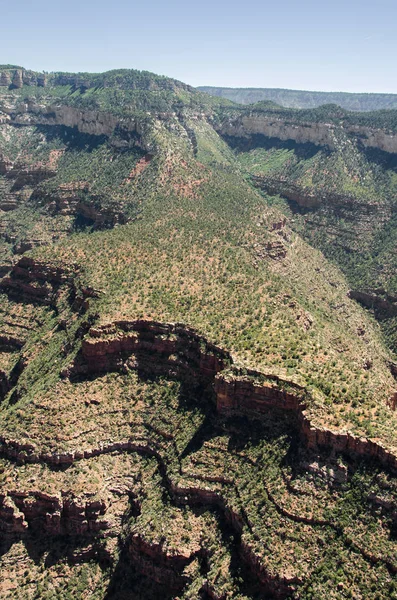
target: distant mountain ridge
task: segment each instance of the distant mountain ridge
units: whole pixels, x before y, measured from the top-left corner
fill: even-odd
[[[202,86],[197,88],[201,91],[211,95],[224,98],[240,104],[253,104],[262,101],[272,101],[282,106],[290,108],[315,108],[325,104],[336,104],[346,109],[356,111],[367,111],[397,108],[397,94],[377,93],[364,93],[330,92],[296,90],[272,88],[237,88]]]

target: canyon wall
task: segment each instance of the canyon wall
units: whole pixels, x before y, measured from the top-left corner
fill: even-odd
[[[338,127],[332,123],[322,122],[294,122],[292,118],[275,116],[259,113],[244,114],[235,118],[224,119],[221,124],[216,126],[217,131],[223,136],[228,136],[240,138],[248,138],[254,135],[260,134],[270,138],[276,138],[283,141],[291,140],[301,144],[310,143],[320,146],[325,146],[335,151],[337,142],[335,135]],[[371,147],[390,153],[397,153],[397,134],[378,129],[362,126],[343,124],[344,131],[359,140],[364,147]]]

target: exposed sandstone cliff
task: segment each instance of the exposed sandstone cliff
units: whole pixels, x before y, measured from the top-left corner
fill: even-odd
[[[226,119],[216,128],[221,135],[242,138],[248,138],[254,135],[260,134],[270,138],[276,138],[284,141],[292,140],[298,143],[310,143],[320,146],[325,146],[332,150],[336,149],[336,143],[335,132],[338,126],[324,122],[309,122],[305,123],[295,122],[289,118],[284,119],[279,116],[271,116],[261,113],[242,114],[234,119]],[[347,125],[343,127],[347,133],[357,138],[364,147],[372,147],[390,153],[397,153],[397,134],[362,126]]]
[[[145,120],[132,117],[122,118],[106,112],[95,110],[87,110],[65,105],[42,105],[32,101],[24,103],[12,104],[7,100],[0,100],[0,117],[3,113],[3,120],[9,124],[19,126],[24,125],[28,126],[45,125],[51,126],[60,125],[73,128],[77,128],[79,132],[99,136],[103,135],[111,138],[115,145],[125,146],[132,145],[140,146],[149,152],[151,148],[145,146],[142,135],[145,127]]]
[[[45,87],[47,83],[47,75],[43,73],[39,73],[21,68],[11,68],[0,71],[0,86],[12,88],[22,88],[24,85],[29,86],[34,86]]]
[[[377,442],[358,437],[349,432],[332,431],[313,425],[308,408],[311,402],[306,389],[274,376],[265,375],[255,371],[248,371],[245,376],[233,366],[233,358],[229,352],[211,343],[203,336],[182,324],[165,323],[144,320],[120,321],[97,327],[92,327],[82,341],[81,349],[73,364],[62,372],[63,377],[79,378],[112,371],[123,371],[132,369],[151,374],[160,374],[194,381],[212,387],[216,396],[216,404],[218,412],[243,411],[264,413],[274,407],[292,414],[308,447],[313,449],[323,448],[359,457],[371,457],[392,468],[397,468],[397,455]],[[51,266],[24,256],[12,270],[9,276],[2,279],[0,288],[12,296],[23,296],[27,301],[48,304],[54,303],[61,290],[68,288],[73,292],[70,299],[77,309],[87,308],[90,296],[97,294],[92,290],[83,290],[78,295],[74,282],[76,267]],[[3,452],[9,456],[54,463],[74,461],[74,456],[38,456],[34,447],[18,448],[18,442],[3,440]],[[102,448],[92,450],[102,453]],[[112,443],[106,451],[111,451]]]
[[[7,292],[11,296],[22,297],[29,301],[45,304],[50,304],[53,300],[60,286],[65,285],[73,286],[73,276],[76,270],[60,267],[54,267],[27,257],[23,257],[19,261],[12,269],[9,276],[3,278],[0,282],[0,290]]]
[[[322,448],[356,457],[373,458],[390,468],[397,469],[397,455],[377,442],[356,436],[349,432],[340,432],[318,427],[313,425],[307,411],[308,396],[305,389],[276,377],[263,376],[260,372],[251,371],[245,376],[236,371],[232,372],[225,371],[225,366],[232,363],[232,358],[228,352],[207,342],[204,338],[178,324],[166,324],[144,321],[133,321],[116,323],[100,328],[92,328],[87,337],[83,341],[81,353],[72,367],[64,375],[99,373],[109,370],[136,368],[155,373],[164,373],[174,376],[187,375],[208,379],[214,386],[218,412],[241,411],[253,411],[264,413],[273,408],[290,412],[296,420],[303,439],[310,449]]]
[[[93,500],[86,498],[78,498],[66,492],[55,496],[44,493],[38,490],[34,492],[24,492],[16,489],[15,491],[0,495],[0,530],[4,533],[10,534],[30,532],[38,532],[45,535],[82,535],[97,532],[108,528],[108,522],[103,517],[106,512],[106,505],[103,501]]]

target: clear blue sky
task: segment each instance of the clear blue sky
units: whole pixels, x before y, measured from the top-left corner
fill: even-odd
[[[240,0],[202,0],[196,3],[180,0],[160,1],[90,0],[0,0],[1,27],[0,44],[0,63],[18,64],[39,71],[101,71],[117,68],[136,68],[174,77],[194,85],[213,85],[237,87],[279,87],[328,91],[397,92],[397,0],[317,0]]]

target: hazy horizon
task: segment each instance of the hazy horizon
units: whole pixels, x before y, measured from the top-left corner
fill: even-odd
[[[322,6],[312,0],[297,3],[292,0],[276,5],[256,0],[244,3],[239,10],[223,0],[214,3],[207,0],[195,5],[187,5],[179,0],[162,3],[156,1],[146,5],[117,0],[110,5],[103,0],[80,2],[72,0],[66,5],[43,0],[33,3],[23,0],[16,5],[9,4],[2,8],[3,22],[10,25],[3,30],[0,42],[0,63],[19,64],[25,68],[40,71],[101,72],[122,67],[149,71],[183,81],[195,87],[202,86],[239,88],[269,88],[329,92],[374,93],[397,93],[395,57],[397,53],[397,38],[394,25],[397,19],[397,3],[390,0],[380,0],[376,5],[366,0],[352,0],[348,5],[341,0]],[[18,23],[17,29],[11,26],[12,22]]]

